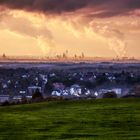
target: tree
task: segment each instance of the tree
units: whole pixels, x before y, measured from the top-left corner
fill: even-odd
[[[27,98],[26,97],[22,97],[22,101],[21,99],[22,104],[24,104],[28,103]]]
[[[139,85],[134,88],[134,92],[136,96],[140,96],[140,85]]]
[[[7,101],[4,102],[0,105],[5,106],[9,106],[11,104]]]
[[[114,92],[108,92],[104,94],[103,97],[104,98],[117,98],[117,94]]]
[[[41,93],[38,88],[37,88],[35,92],[32,96],[32,99],[34,100],[38,99],[36,100],[42,100],[43,98],[42,94]]]
[[[44,92],[45,92],[47,96],[51,96],[51,94],[53,90],[53,81],[49,80],[45,86]]]

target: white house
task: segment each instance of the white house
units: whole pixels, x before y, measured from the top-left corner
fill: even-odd
[[[20,94],[26,94],[26,91],[19,91]]]
[[[18,95],[17,96],[13,96],[13,101],[17,101],[21,102],[22,100],[22,96]]]
[[[0,95],[0,103],[3,103],[10,100],[10,96],[8,95]]]
[[[53,91],[52,94],[52,96],[61,96],[61,93],[57,91]]]
[[[80,86],[75,84],[76,85],[72,85],[70,89],[70,94],[76,96],[78,96],[78,98],[80,94],[81,95],[82,94],[82,90]]]

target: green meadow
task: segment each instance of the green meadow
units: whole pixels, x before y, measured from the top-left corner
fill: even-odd
[[[92,100],[70,101],[55,101],[40,103],[2,107],[0,107],[0,140],[60,140],[118,140],[140,140],[140,99],[103,99],[99,100]]]

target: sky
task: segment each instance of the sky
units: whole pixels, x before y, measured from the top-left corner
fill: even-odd
[[[67,50],[70,56],[74,56],[74,54],[81,55],[82,51],[86,56],[95,57],[140,57],[140,0],[20,0],[0,0],[0,49],[1,55],[4,53],[10,56],[54,56],[58,54],[61,54]]]

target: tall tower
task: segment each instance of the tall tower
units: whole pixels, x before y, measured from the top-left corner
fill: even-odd
[[[67,49],[65,55],[66,53],[66,57],[68,57],[68,53],[69,53]]]
[[[86,58],[85,57],[84,53],[82,51],[82,59]]]
[[[3,53],[2,58],[5,59],[6,57],[5,53]]]

